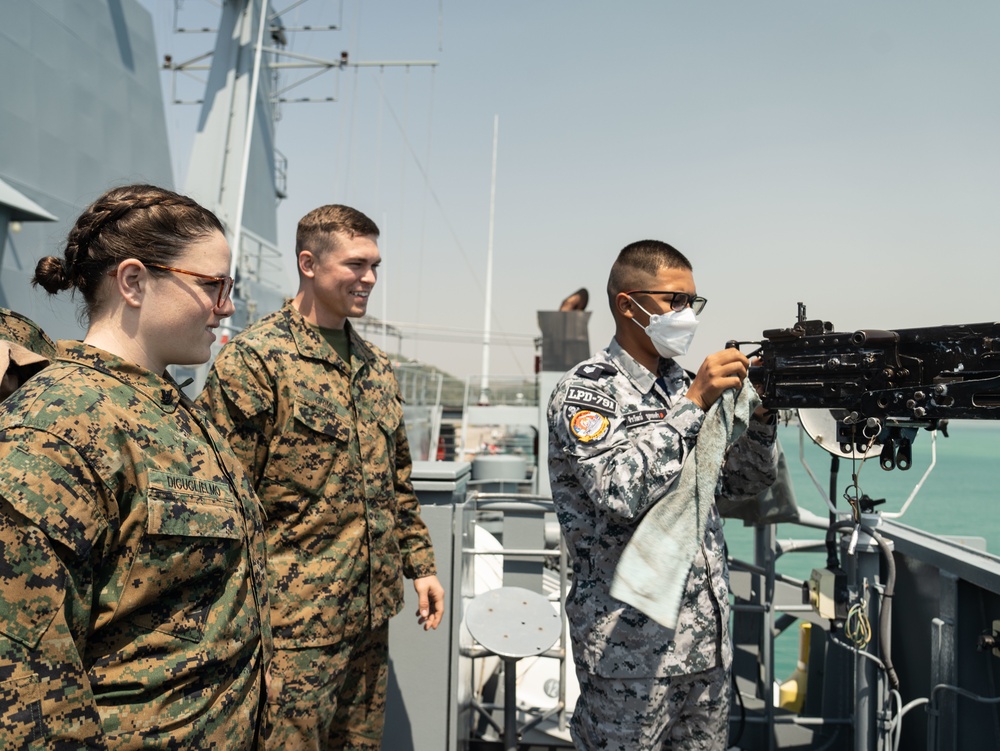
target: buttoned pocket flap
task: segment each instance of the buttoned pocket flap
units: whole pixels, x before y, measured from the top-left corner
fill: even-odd
[[[351,431],[349,425],[342,416],[338,414],[340,408],[329,402],[324,401],[313,403],[300,401],[296,401],[294,407],[295,419],[312,430],[332,438],[341,443],[347,443],[350,439]]]

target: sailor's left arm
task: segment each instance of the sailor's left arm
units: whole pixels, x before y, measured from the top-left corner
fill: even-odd
[[[733,445],[727,454],[717,491],[718,496],[732,500],[738,500],[750,498],[765,490],[775,482],[777,477],[777,415],[773,413],[760,415],[755,414],[749,422],[748,428]]]

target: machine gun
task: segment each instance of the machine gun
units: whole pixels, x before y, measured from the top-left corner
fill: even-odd
[[[837,438],[844,452],[854,449],[863,452],[877,443],[882,445],[881,463],[884,469],[910,468],[909,445],[918,428],[944,429],[948,419],[1000,419],[1000,322],[889,330],[863,330],[836,333],[829,321],[807,320],[803,303],[799,303],[797,322],[792,328],[765,330],[761,342],[729,342],[727,346],[760,345],[749,357],[760,357],[761,363],[750,368],[749,379],[759,389],[764,406],[773,409],[829,409],[837,421]]]

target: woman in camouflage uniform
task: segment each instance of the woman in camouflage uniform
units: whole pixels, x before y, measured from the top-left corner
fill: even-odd
[[[60,342],[55,361],[17,390],[0,411],[0,728],[0,748],[260,749],[264,677],[271,650],[260,507],[242,469],[218,434],[165,371],[168,364],[197,364],[208,360],[216,326],[232,314],[230,252],[217,217],[190,199],[153,186],[135,185],[111,190],[89,207],[71,230],[63,259],[49,256],[38,262],[34,281],[51,293],[73,288],[83,295],[89,327],[84,342]]]

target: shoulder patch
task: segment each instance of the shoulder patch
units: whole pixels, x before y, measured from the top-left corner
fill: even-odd
[[[616,374],[617,370],[609,364],[605,363],[589,363],[580,366],[573,374],[597,381],[604,376]]]
[[[570,428],[573,435],[582,442],[590,442],[602,438],[607,432],[610,424],[608,419],[605,415],[589,410],[580,410],[573,415],[570,421]]]
[[[572,405],[609,415],[614,415],[618,407],[616,400],[598,391],[582,387],[571,386],[567,391],[564,401],[564,405]]]

